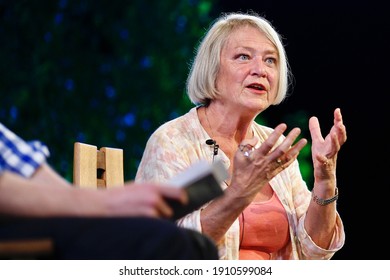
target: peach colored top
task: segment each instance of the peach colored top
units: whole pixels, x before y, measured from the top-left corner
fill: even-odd
[[[281,249],[287,245],[289,241],[289,227],[287,215],[281,203],[274,192],[272,196],[268,201],[260,202],[252,202],[243,212],[239,217],[240,229],[240,236],[239,259],[246,260],[263,260],[271,258],[271,254]]]

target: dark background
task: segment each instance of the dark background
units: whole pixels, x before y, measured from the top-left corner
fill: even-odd
[[[192,106],[185,95],[184,88],[189,65],[197,43],[212,20],[222,12],[253,10],[266,17],[283,36],[294,79],[293,94],[281,105],[272,107],[261,115],[257,121],[273,126],[283,121],[291,127],[298,126],[303,129],[303,136],[310,138],[307,129],[307,119],[313,115],[318,116],[325,135],[332,124],[334,108],[341,107],[349,138],[339,154],[338,169],[338,184],[340,195],[338,207],[346,229],[346,243],[344,248],[335,255],[334,259],[388,259],[388,214],[389,182],[387,178],[387,162],[389,158],[388,127],[388,95],[389,17],[387,8],[379,0],[360,3],[353,1],[201,1],[192,0],[172,1],[105,1],[101,0],[93,1],[14,1],[0,0],[0,121],[26,139],[40,139],[48,145],[51,151],[50,163],[68,180],[72,181],[73,142],[78,141],[104,146],[121,147],[125,152],[125,179],[133,179],[148,136],[162,123],[184,113]],[[311,183],[310,156],[306,150],[300,158],[301,168],[306,180]]]
[[[338,209],[343,219],[346,233],[345,247],[336,254],[334,259],[388,259],[389,241],[388,219],[389,183],[388,175],[389,143],[388,139],[389,85],[389,37],[390,33],[389,10],[385,1],[241,1],[235,4],[223,4],[225,11],[254,10],[266,16],[286,39],[286,50],[295,79],[295,88],[290,98],[281,105],[267,110],[267,116],[275,125],[282,117],[302,109],[306,114],[318,116],[326,133],[331,124],[333,108],[341,107],[348,134],[348,140],[339,155],[338,168],[338,184],[340,195],[338,202]]]
[[[388,176],[389,143],[388,139],[389,119],[388,115],[389,109],[389,41],[390,29],[388,10],[384,1],[241,1],[237,3],[223,4],[223,11],[255,10],[268,18],[285,38],[286,50],[295,79],[294,91],[290,98],[278,107],[270,108],[267,112],[268,119],[274,124],[300,109],[306,114],[318,116],[323,127],[324,133],[328,131],[332,120],[332,110],[337,107],[341,108],[348,135],[348,139],[339,154],[338,167],[338,185],[340,193],[338,208],[344,222],[346,233],[346,243],[344,248],[335,255],[334,259],[389,259],[388,220],[389,181]]]

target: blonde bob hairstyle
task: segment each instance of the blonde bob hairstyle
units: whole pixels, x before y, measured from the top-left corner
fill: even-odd
[[[238,28],[249,25],[256,28],[267,36],[268,39],[273,43],[277,50],[279,58],[279,80],[277,94],[272,105],[277,105],[283,101],[287,94],[291,74],[281,37],[266,19],[254,13],[250,14],[240,13],[230,13],[221,15],[211,26],[198,47],[187,81],[187,93],[192,103],[196,105],[206,105],[218,96],[218,91],[216,87],[216,80],[220,65],[220,57],[221,51],[228,39],[231,33]]]

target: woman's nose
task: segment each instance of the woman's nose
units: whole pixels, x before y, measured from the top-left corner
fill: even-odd
[[[257,58],[255,59],[253,59],[252,64],[251,73],[252,75],[256,75],[260,77],[264,77],[267,76],[267,72],[265,64],[261,59]]]

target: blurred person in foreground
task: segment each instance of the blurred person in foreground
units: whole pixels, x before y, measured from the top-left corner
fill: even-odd
[[[177,200],[183,204],[187,203],[187,196],[182,189],[157,184],[126,182],[124,187],[103,190],[89,189],[82,189],[72,185],[51,168],[46,162],[49,152],[46,146],[38,141],[26,142],[0,123],[0,242],[48,239],[53,242],[53,251],[49,255],[37,256],[38,258],[61,259],[136,259],[140,260],[155,259],[181,259],[185,260],[202,259],[218,259],[217,249],[210,239],[196,231],[181,228],[168,219],[174,214],[165,199]]]

